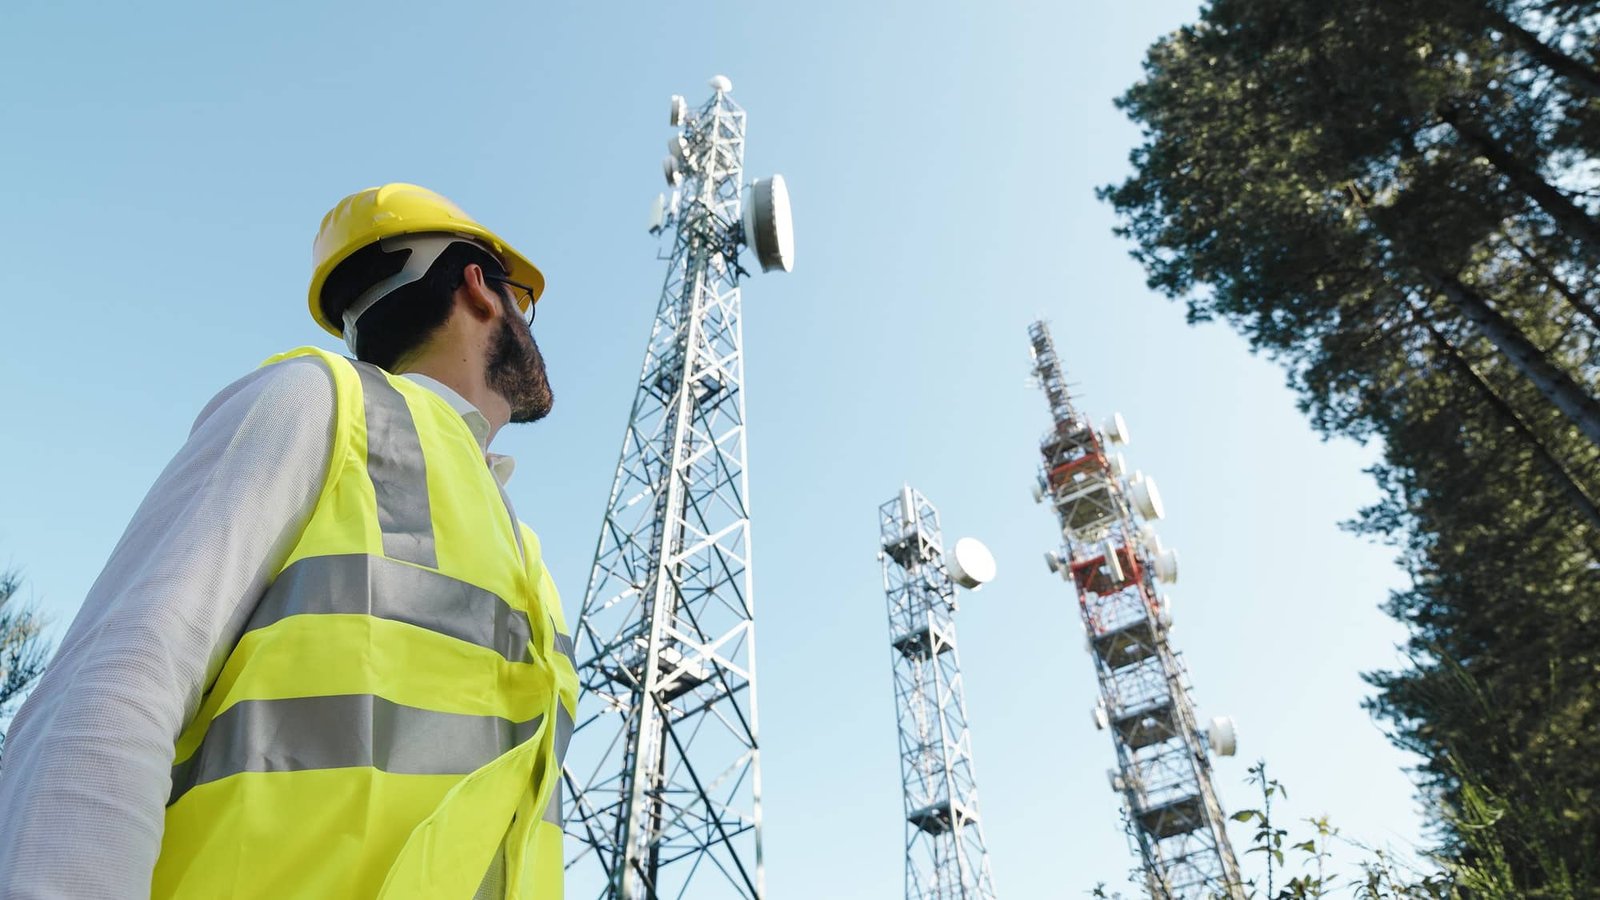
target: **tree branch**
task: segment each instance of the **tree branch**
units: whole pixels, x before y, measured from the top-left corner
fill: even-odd
[[[1424,310],[1419,310],[1406,298],[1413,320],[1425,329],[1443,357],[1482,397],[1506,422],[1508,426],[1526,443],[1556,488],[1570,499],[1575,507],[1594,527],[1596,536],[1600,536],[1600,505],[1532,429],[1523,416],[1482,377],[1460,351],[1431,321]]]
[[[1485,4],[1479,9],[1493,28],[1503,33],[1514,43],[1543,66],[1569,82],[1580,91],[1594,98],[1600,98],[1600,73],[1576,59],[1545,43],[1538,35],[1527,29],[1492,5]]]
[[[1600,308],[1577,293],[1533,252],[1519,243],[1508,233],[1502,232],[1501,237],[1531,267],[1552,287],[1565,298],[1570,306],[1590,321],[1596,328],[1600,330]]]
[[[1463,141],[1509,179],[1516,188],[1528,196],[1570,234],[1600,251],[1600,223],[1554,186],[1549,183],[1535,170],[1518,159],[1488,132],[1463,115],[1458,105],[1448,104],[1439,113],[1441,120],[1450,125]]]

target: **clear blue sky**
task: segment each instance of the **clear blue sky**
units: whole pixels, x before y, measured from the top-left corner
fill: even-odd
[[[582,593],[663,269],[644,224],[659,183],[669,94],[702,101],[709,75],[726,73],[749,114],[747,174],[785,173],[796,208],[797,270],[752,278],[744,291],[768,876],[773,897],[887,898],[900,894],[902,832],[887,632],[877,566],[875,508],[908,479],[941,507],[947,534],[983,537],[1001,564],[998,581],[963,603],[959,626],[982,807],[997,886],[1005,897],[1078,896],[1099,880],[1120,884],[1131,863],[1107,780],[1110,740],[1090,725],[1095,683],[1078,635],[1074,599],[1041,563],[1055,528],[1027,495],[1047,408],[1028,380],[1027,322],[1047,315],[1085,408],[1130,422],[1129,462],[1158,477],[1169,512],[1162,538],[1182,553],[1175,639],[1188,658],[1202,716],[1231,712],[1240,723],[1241,757],[1218,764],[1220,795],[1230,811],[1252,800],[1242,782],[1248,761],[1264,756],[1290,788],[1288,816],[1330,815],[1354,837],[1380,844],[1418,841],[1420,825],[1405,765],[1361,709],[1360,671],[1394,664],[1400,632],[1376,607],[1403,579],[1390,554],[1336,529],[1376,492],[1363,473],[1373,449],[1315,438],[1275,369],[1221,326],[1186,327],[1181,308],[1150,294],[1092,189],[1122,176],[1136,133],[1110,103],[1137,75],[1145,46],[1197,14],[1192,0],[1110,4],[701,4],[337,3],[80,5],[11,0],[0,14],[0,295],[6,350],[0,357],[0,559],[23,566],[34,594],[63,629],[133,510],[210,395],[272,353],[311,341],[337,350],[304,313],[310,242],[321,214],[343,194],[391,179],[441,190],[541,262],[550,282],[537,325],[559,399],[550,420],[505,431],[495,447],[520,459],[509,493],[539,533],[572,615]]]

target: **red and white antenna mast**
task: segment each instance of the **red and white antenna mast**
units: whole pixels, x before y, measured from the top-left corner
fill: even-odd
[[[1039,445],[1043,464],[1034,489],[1036,501],[1048,501],[1056,513],[1065,545],[1045,555],[1049,567],[1075,588],[1101,697],[1093,712],[1094,724],[1112,735],[1117,764],[1109,773],[1111,784],[1124,798],[1128,832],[1140,856],[1150,895],[1163,900],[1244,899],[1240,876],[1211,777],[1209,754],[1232,755],[1236,749],[1233,720],[1215,717],[1203,732],[1197,721],[1181,656],[1170,647],[1171,603],[1157,587],[1177,580],[1177,553],[1162,546],[1152,523],[1164,515],[1154,479],[1127,471],[1122,459],[1110,446],[1128,443],[1127,426],[1117,414],[1099,428],[1075,409],[1047,324],[1040,320],[1029,327],[1035,375],[1048,400],[1054,423]]]

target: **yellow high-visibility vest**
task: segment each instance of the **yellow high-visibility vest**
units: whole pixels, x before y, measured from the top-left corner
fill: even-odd
[[[562,885],[561,762],[572,727],[577,689],[570,636],[535,534],[512,518],[479,446],[461,416],[434,392],[374,367],[307,347],[266,361],[305,356],[320,359],[333,374],[337,416],[328,471],[313,515],[177,741],[172,790],[151,894],[159,898],[472,898],[491,870],[509,898],[559,899]]]

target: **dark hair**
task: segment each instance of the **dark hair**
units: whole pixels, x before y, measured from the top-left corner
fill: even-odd
[[[493,255],[473,243],[458,241],[448,246],[420,279],[395,290],[361,316],[356,352],[357,358],[390,371],[407,356],[421,347],[443,325],[451,311],[453,294],[464,284],[464,266],[476,263],[489,275],[505,276],[505,269]],[[340,323],[344,309],[369,287],[401,270],[412,250],[385,252],[376,242],[355,252],[329,273],[321,297],[324,312],[333,323]],[[498,284],[493,284],[497,293],[504,293]]]

